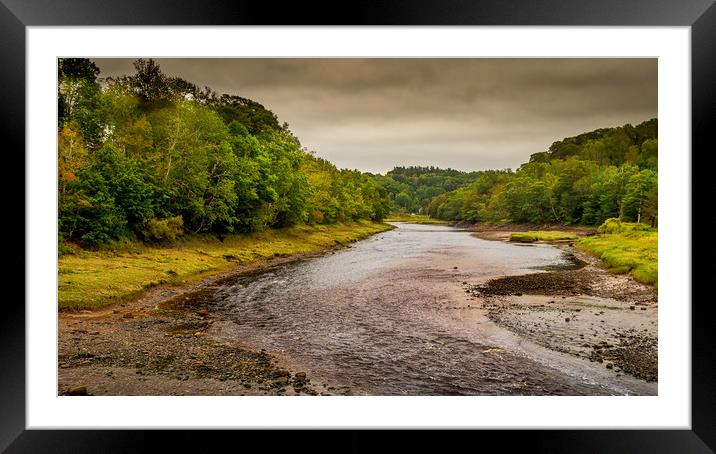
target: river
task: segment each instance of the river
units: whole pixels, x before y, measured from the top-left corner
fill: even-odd
[[[306,371],[314,383],[325,383],[351,394],[366,395],[594,395],[655,394],[656,386],[628,376],[617,378],[587,361],[542,348],[498,327],[487,318],[477,302],[465,294],[464,283],[477,284],[496,277],[537,272],[544,268],[569,264],[563,250],[547,245],[518,245],[476,238],[470,232],[446,226],[393,223],[398,228],[374,236],[345,248],[223,283],[206,301],[215,317],[214,331],[251,347],[265,349],[296,370]]]

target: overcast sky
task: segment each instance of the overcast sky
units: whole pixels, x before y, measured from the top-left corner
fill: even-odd
[[[554,141],[601,127],[635,124],[657,116],[657,59],[156,59],[166,74],[183,78],[201,87],[208,86],[220,93],[235,94],[255,100],[274,112],[281,123],[285,121],[304,146],[341,167],[383,173],[397,165],[433,165],[464,170],[516,168],[533,153],[543,151]],[[132,59],[95,59],[103,77],[133,73]]]

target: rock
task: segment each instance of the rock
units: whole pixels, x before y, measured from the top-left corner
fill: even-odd
[[[295,380],[300,381],[305,381],[306,379],[306,373],[304,372],[297,372],[295,375]]]
[[[565,317],[565,322],[570,322],[570,318],[568,316],[566,319]]]
[[[197,313],[196,314],[204,318],[208,317],[209,314],[207,310],[199,310],[195,312]]]
[[[67,391],[67,395],[76,396],[85,396],[89,395],[85,386],[80,386],[71,388]]]
[[[518,297],[523,295],[523,294],[519,292],[515,294],[517,297],[518,295]]]
[[[279,378],[286,377],[286,378],[290,377],[290,372],[285,370],[277,370],[272,373],[274,378]]]
[[[123,315],[123,318],[130,319],[134,318],[134,315],[131,313],[127,313]]]
[[[453,269],[458,269],[458,267],[456,266],[454,266]]]
[[[607,369],[611,369],[613,368],[613,364],[611,363],[606,363],[605,366]]]
[[[630,309],[631,310],[635,310],[635,306],[630,306],[629,310]]]
[[[274,384],[280,385],[284,385],[288,384],[288,377],[284,376],[283,377],[275,378],[273,381]]]

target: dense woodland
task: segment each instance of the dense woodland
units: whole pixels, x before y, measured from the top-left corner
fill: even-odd
[[[628,125],[614,128],[600,129],[553,143],[547,151],[533,154],[529,161],[516,170],[490,170],[469,173],[431,168],[396,168],[385,176],[375,177],[388,191],[395,209],[416,213],[424,213],[439,219],[477,223],[495,223],[502,222],[539,224],[548,223],[599,225],[609,218],[644,222],[656,227],[658,215],[658,154],[657,119],[652,119],[636,126]]]
[[[99,78],[99,69],[88,59],[59,59],[58,64],[58,197],[60,241],[95,246],[120,241],[167,242],[184,233],[209,233],[252,232],[304,223],[332,223],[363,219],[379,221],[392,211],[422,213],[449,221],[583,224],[596,225],[611,217],[657,224],[657,119],[634,126],[601,129],[555,142],[547,151],[535,154],[517,170],[461,171],[431,167],[397,167],[383,176],[338,168],[303,148],[286,123],[280,124],[275,114],[253,100],[200,88],[186,80],[166,75],[154,60],[135,60],[133,74],[117,78]]]
[[[393,211],[417,213],[423,211],[429,202],[435,197],[468,185],[478,176],[479,172],[463,172],[451,169],[442,169],[435,167],[426,167],[412,166],[410,167],[396,167],[385,175],[376,175],[375,179],[388,191]]]
[[[368,174],[352,170],[343,170],[303,149],[286,124],[281,125],[275,115],[258,103],[238,96],[219,95],[208,88],[202,89],[184,80],[166,75],[153,60],[135,60],[135,74],[113,79],[98,79],[99,69],[89,59],[60,59],[58,63],[58,156],[59,228],[60,240],[91,246],[126,240],[168,241],[184,233],[208,233],[251,232],[303,223],[331,223],[363,219],[380,220],[390,211],[390,201],[384,188]]]

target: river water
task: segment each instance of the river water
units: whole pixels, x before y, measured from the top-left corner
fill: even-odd
[[[587,362],[531,345],[494,325],[465,293],[464,283],[476,284],[498,276],[539,272],[541,268],[570,263],[563,250],[545,245],[518,245],[476,238],[470,232],[446,226],[393,223],[398,228],[374,236],[344,249],[281,266],[259,274],[241,277],[221,285],[206,302],[217,317],[216,327],[221,333],[254,348],[262,348],[276,355],[294,370],[306,371],[314,384],[324,382],[353,395],[586,395],[651,393],[638,381],[627,377],[617,380]]]

